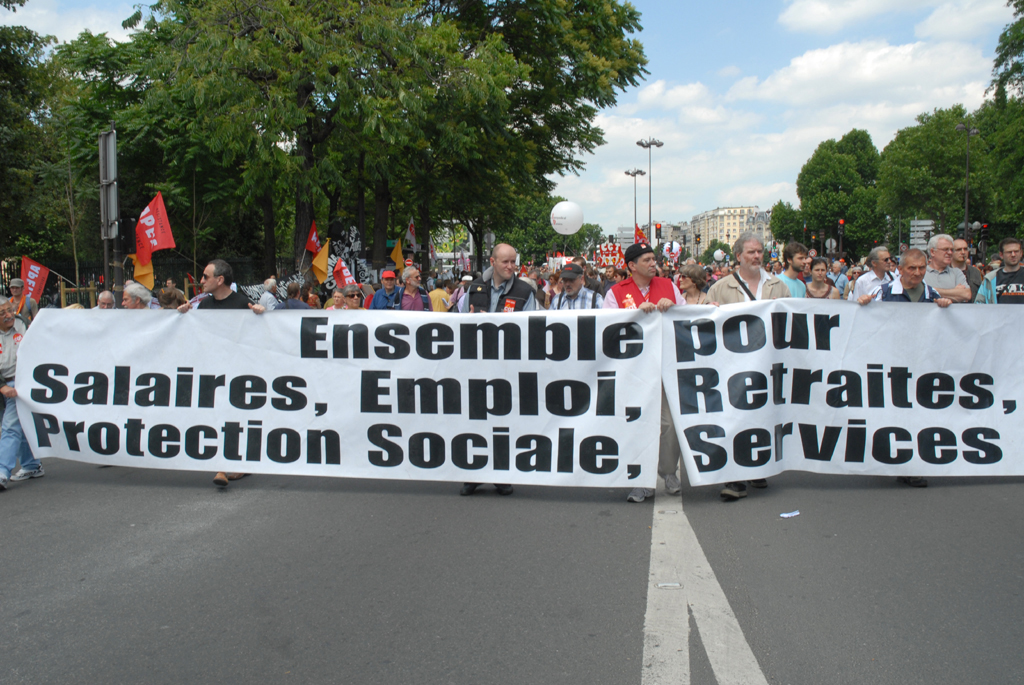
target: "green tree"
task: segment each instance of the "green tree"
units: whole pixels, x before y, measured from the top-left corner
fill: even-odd
[[[1014,9],[1014,21],[1007,25],[1000,34],[993,66],[993,86],[1004,91],[1015,90],[1019,92],[1024,84],[1024,0],[1008,0],[1006,4]]]
[[[790,203],[779,200],[773,207],[771,211],[770,230],[775,240],[782,243],[787,243],[795,241],[800,242],[804,241],[804,222],[799,209],[793,207]]]
[[[19,236],[29,240],[41,227],[39,218],[31,213],[36,176],[34,170],[39,157],[39,140],[42,133],[38,124],[50,79],[44,61],[45,51],[52,40],[21,26],[0,26],[0,248],[7,254],[14,246],[14,238]],[[26,254],[33,254],[33,249],[26,249]]]
[[[902,129],[882,152],[879,175],[879,208],[890,216],[916,216],[935,220],[938,230],[954,234],[963,217],[966,133],[955,131],[956,125],[964,121],[973,128],[963,105],[957,105],[951,108],[918,115],[918,125]],[[985,133],[971,138],[971,205],[977,207],[985,200],[987,167]]]

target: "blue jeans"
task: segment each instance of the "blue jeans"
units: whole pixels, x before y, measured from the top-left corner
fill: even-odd
[[[33,470],[39,468],[41,464],[33,455],[21,426],[17,412],[16,399],[6,399],[2,420],[0,424],[0,475],[9,477],[19,463],[24,470]],[[14,387],[14,381],[7,381],[9,386]]]

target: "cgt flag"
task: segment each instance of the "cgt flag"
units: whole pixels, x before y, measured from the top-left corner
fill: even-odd
[[[139,263],[145,265],[150,263],[152,252],[176,247],[163,199],[159,191],[157,196],[152,200],[142,213],[136,227],[136,254]]]
[[[358,285],[357,281],[351,273],[344,260],[339,257],[334,267],[333,275],[336,287],[341,288],[350,285]]]
[[[311,252],[315,255],[319,254],[322,248],[319,238],[315,220],[312,223],[310,231],[305,248],[307,250]]]
[[[26,288],[25,295],[29,298],[34,299],[38,304],[50,271],[48,268],[33,260],[23,255],[21,270],[21,279],[26,283]]]
[[[637,223],[635,226],[634,243],[645,243],[649,242],[647,237],[642,229],[641,229]]]

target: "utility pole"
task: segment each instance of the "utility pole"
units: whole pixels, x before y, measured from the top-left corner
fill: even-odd
[[[123,291],[123,279],[122,258],[119,231],[120,220],[117,181],[118,176],[117,165],[117,148],[116,131],[112,121],[110,130],[99,134],[100,192],[101,234],[104,251],[104,285],[114,293],[115,306],[120,306],[120,298],[116,295]],[[111,280],[111,266],[113,266],[113,284]],[[113,252],[113,261],[111,261],[111,247]]]

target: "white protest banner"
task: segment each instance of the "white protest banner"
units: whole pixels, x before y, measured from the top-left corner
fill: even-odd
[[[1019,364],[1022,319],[1007,307],[958,305],[942,309],[933,304],[872,302],[864,306],[842,301],[787,299],[727,306],[674,308],[663,318],[664,381],[691,485],[700,485],[765,478],[789,469],[831,474],[919,476],[1024,475],[1024,430],[1015,411],[1024,393],[1024,375]]]
[[[660,317],[634,312],[600,312],[578,317],[569,312],[468,315],[347,311],[279,311],[258,315],[244,311],[43,311],[25,336],[18,358],[18,413],[34,454],[95,463],[147,468],[350,477],[600,487],[654,487],[659,429],[661,340]]]

